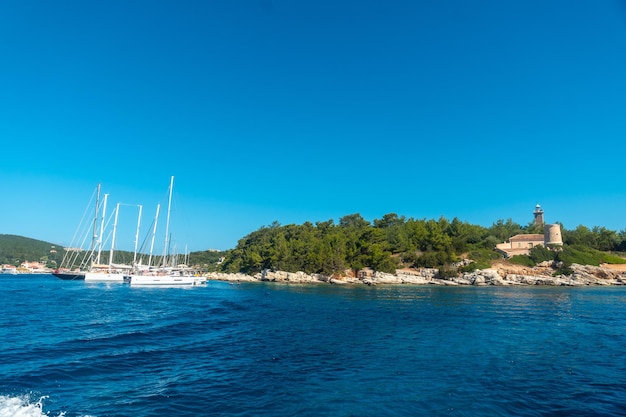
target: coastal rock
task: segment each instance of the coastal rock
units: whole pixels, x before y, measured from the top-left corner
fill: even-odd
[[[206,275],[207,280],[213,280],[233,282],[247,282],[258,281],[258,279],[252,276],[244,274],[238,273],[233,273],[235,274],[227,273],[211,272]]]
[[[399,285],[403,284],[414,285],[431,285],[454,286],[458,285],[491,286],[522,285],[535,286],[539,285],[552,286],[625,285],[626,285],[626,271],[618,271],[602,267],[575,264],[571,266],[572,274],[553,276],[554,270],[551,262],[535,267],[524,267],[513,265],[497,264],[492,268],[467,272],[448,278],[439,278],[438,269],[428,268],[397,270],[395,274],[381,272],[365,269],[358,271],[347,271],[341,276],[327,276],[319,274],[307,274],[303,272],[293,272],[265,270],[253,276],[243,274],[207,273],[207,279],[211,280],[234,281],[238,282],[259,281],[305,284],[318,283],[326,283],[338,285]]]
[[[520,274],[508,274],[504,279],[511,285],[547,285],[554,286],[561,285],[558,279],[548,276],[522,275]]]
[[[381,272],[374,272],[368,282],[384,285],[385,284],[410,284],[419,285],[430,284],[434,278],[437,271],[428,269],[423,271],[418,271],[414,273],[410,273],[406,271],[403,271],[399,273],[393,274]]]
[[[610,269],[597,266],[586,265],[572,264],[570,268],[574,271],[574,274],[579,274],[588,276],[592,276],[599,279],[604,280],[615,280],[621,277],[622,273],[618,271],[614,271]]]
[[[461,278],[455,280],[460,284],[481,286],[488,285],[506,285],[502,278],[497,270],[491,269],[486,269],[482,270],[476,270],[472,272],[467,272],[462,274]]]
[[[296,272],[294,273],[282,271],[263,270],[260,275],[259,279],[260,281],[281,282],[304,283],[309,283],[330,282],[330,278],[326,276],[319,274],[307,274],[301,271]]]

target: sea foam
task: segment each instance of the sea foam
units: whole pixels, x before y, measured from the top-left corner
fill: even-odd
[[[43,396],[36,400],[33,400],[30,395],[14,396],[8,396],[0,395],[0,417],[49,417],[50,415],[43,412],[43,402],[48,396]],[[57,415],[58,417],[62,417],[66,414],[62,412]]]

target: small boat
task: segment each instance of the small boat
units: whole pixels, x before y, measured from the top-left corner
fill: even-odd
[[[0,274],[9,274],[13,275],[17,274],[17,268],[14,266],[9,264],[5,264],[4,266],[3,264],[0,270]]]

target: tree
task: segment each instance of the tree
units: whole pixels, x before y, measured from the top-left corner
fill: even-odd
[[[347,215],[339,219],[339,226],[345,228],[362,229],[370,226],[370,223],[363,218],[359,213],[354,213],[356,214]]]
[[[592,232],[595,236],[596,245],[595,249],[602,251],[611,251],[615,250],[619,247],[620,241],[618,236],[615,231],[609,230],[604,227],[595,226],[592,230]]]
[[[501,219],[494,223],[489,230],[489,234],[497,238],[501,242],[502,242],[515,235],[523,232],[523,231],[520,225],[514,222],[510,218],[505,222]]]
[[[405,216],[399,216],[395,213],[389,213],[384,215],[380,220],[375,219],[373,222],[374,223],[374,227],[383,229],[393,227],[403,226],[405,223]]]

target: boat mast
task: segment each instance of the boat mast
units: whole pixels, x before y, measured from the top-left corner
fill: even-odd
[[[148,263],[148,267],[150,267],[153,253],[155,239],[160,208],[160,204],[161,203],[157,204],[157,208],[155,217],[153,230],[152,234],[150,250]]]
[[[136,263],[138,246],[139,233],[141,220],[142,212],[142,205],[138,205],[139,209],[138,220],[135,238],[134,256],[133,259],[133,267]]]
[[[108,194],[105,194],[104,197],[103,202],[102,215],[100,229],[100,234],[98,240],[98,252],[96,260],[96,264],[100,264],[101,259],[101,255],[103,240],[102,241],[104,231],[105,219],[107,203],[108,198]]]
[[[97,238],[97,222],[99,211],[99,203],[101,187],[101,186],[100,182],[97,187],[97,195],[95,205],[95,211],[93,223],[93,232],[91,244],[91,252],[90,257],[93,262],[93,254],[95,250],[95,246]]]
[[[169,234],[169,228],[170,216],[172,197],[174,177],[172,175],[169,189],[169,193],[168,208],[166,224],[165,237],[165,242],[163,254],[163,267],[167,267],[167,251],[169,244],[170,239]]]
[[[119,209],[120,203],[117,203],[116,208],[114,223],[112,237],[110,252],[109,259],[109,273],[110,273],[112,269],[113,259],[114,247],[115,243],[116,231],[118,219]]]

